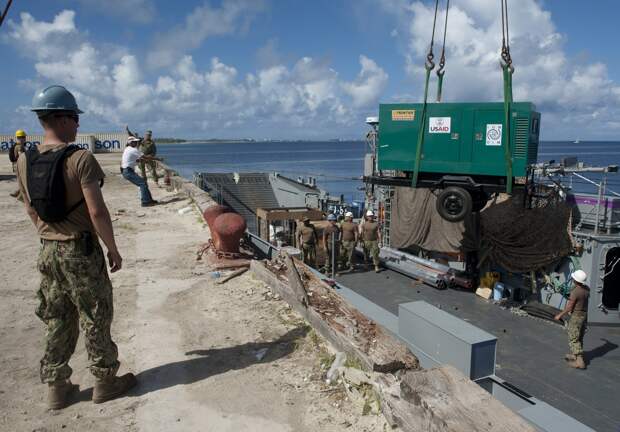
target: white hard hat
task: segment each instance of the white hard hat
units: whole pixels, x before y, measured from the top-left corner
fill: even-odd
[[[345,213],[345,217],[353,217],[353,213],[349,211]]]
[[[128,143],[138,142],[141,140],[138,138],[133,136],[129,136],[127,140]]]
[[[374,216],[374,212],[372,210],[368,210],[366,213],[366,216]]]
[[[587,274],[582,270],[577,270],[571,274],[571,278],[577,282],[580,283],[584,284],[586,282],[587,278]]]

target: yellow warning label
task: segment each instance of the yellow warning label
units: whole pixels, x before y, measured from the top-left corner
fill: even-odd
[[[415,116],[416,110],[393,110],[391,111],[392,117],[392,121],[411,121],[415,120]]]

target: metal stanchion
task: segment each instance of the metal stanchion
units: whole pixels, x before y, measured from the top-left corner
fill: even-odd
[[[335,264],[336,266],[335,257],[335,233],[332,233],[331,240],[331,246],[332,244],[331,251],[331,257],[332,267],[331,276],[333,280],[335,277]]]

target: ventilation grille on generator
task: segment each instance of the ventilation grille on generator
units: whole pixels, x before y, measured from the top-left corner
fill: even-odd
[[[529,140],[529,118],[517,118],[516,121],[515,145],[514,158],[520,158],[524,159],[527,157],[527,153]]]

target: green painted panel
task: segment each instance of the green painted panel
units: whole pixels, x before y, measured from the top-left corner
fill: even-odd
[[[427,116],[424,126],[425,139],[420,164],[420,172],[473,175],[498,176],[505,176],[504,144],[502,133],[504,126],[504,111],[502,103],[434,103],[427,106]],[[380,170],[413,171],[414,167],[418,133],[421,121],[422,104],[380,104],[379,140],[378,157]],[[527,165],[535,162],[537,157],[540,114],[536,112],[533,104],[526,102],[512,104],[511,131],[510,143],[514,177],[526,176]]]

